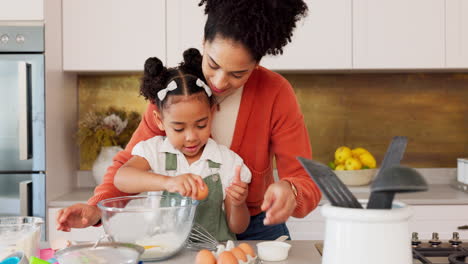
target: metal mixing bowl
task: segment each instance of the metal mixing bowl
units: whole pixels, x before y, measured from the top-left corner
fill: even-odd
[[[145,196],[130,196],[107,199],[97,203],[102,212],[102,222],[106,233],[112,237],[115,241],[120,242],[134,243],[144,247],[145,251],[141,257],[142,261],[152,261],[165,259],[169,258],[179,252],[184,246],[191,230],[195,213],[197,202],[187,197],[183,197],[176,195],[153,194]]]
[[[139,258],[144,250],[141,246],[128,243],[106,242],[101,242],[99,243],[87,243],[76,245],[62,249],[56,252],[55,256],[61,264],[87,264],[91,263],[96,264],[134,264],[138,263]]]

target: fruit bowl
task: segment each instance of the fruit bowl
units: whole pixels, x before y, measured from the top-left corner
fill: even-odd
[[[115,242],[133,243],[141,246],[145,248],[145,252],[141,255],[141,260],[146,261],[155,261],[169,258],[177,253],[184,247],[191,230],[196,209],[198,202],[186,197],[169,194],[153,194],[145,196],[129,196],[113,198],[104,200],[97,204],[102,213],[102,221],[106,234],[110,235]]]
[[[367,185],[372,181],[378,170],[379,169],[366,169],[362,170],[336,170],[334,171],[335,173],[338,177],[345,185],[352,186],[358,186]]]

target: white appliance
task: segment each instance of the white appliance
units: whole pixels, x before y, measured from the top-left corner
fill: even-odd
[[[0,216],[30,216],[45,217],[45,117],[44,104],[45,100],[44,79],[44,27],[42,23],[17,24],[10,22],[0,22],[0,31],[0,145]]]

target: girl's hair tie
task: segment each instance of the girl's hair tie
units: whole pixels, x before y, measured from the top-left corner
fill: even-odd
[[[173,79],[167,86],[167,87],[161,90],[157,93],[157,95],[160,101],[163,101],[165,98],[168,92],[171,91],[175,90],[177,88],[177,84]]]
[[[204,82],[200,79],[198,78],[196,81],[196,85],[200,87],[203,87],[205,91],[209,98],[212,94],[212,92],[209,86]]]

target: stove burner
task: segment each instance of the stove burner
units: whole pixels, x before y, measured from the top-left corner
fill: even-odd
[[[441,263],[439,262],[432,262],[430,258],[441,258],[446,260],[442,263],[458,264],[462,264],[467,263],[466,259],[468,256],[468,247],[462,247],[462,242],[459,238],[459,234],[455,231],[451,240],[449,240],[449,243],[443,243],[440,241],[437,233],[433,233],[432,237],[433,238],[426,243],[423,243],[419,240],[417,232],[412,234],[412,239],[411,244],[413,248],[413,258],[418,260],[422,263],[426,264]]]
[[[468,252],[458,252],[460,253],[455,253],[448,256],[448,259],[451,264],[462,264],[466,263],[465,260],[468,255]]]

